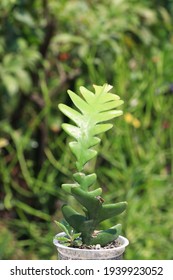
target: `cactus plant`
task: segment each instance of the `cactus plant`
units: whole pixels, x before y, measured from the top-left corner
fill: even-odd
[[[68,194],[73,196],[79,203],[82,207],[83,212],[79,213],[72,206],[63,204],[62,211],[65,221],[72,227],[75,233],[80,233],[83,244],[90,245],[101,244],[99,245],[104,246],[116,239],[119,235],[121,231],[121,225],[118,224],[108,229],[97,231],[100,223],[105,220],[122,213],[126,208],[128,202],[121,202],[112,204],[106,203],[102,197],[102,188],[97,188],[90,190],[90,187],[93,186],[97,179],[96,173],[87,174],[86,163],[88,162],[97,156],[97,152],[94,148],[101,140],[98,135],[111,129],[114,126],[109,121],[121,115],[123,111],[115,109],[123,103],[119,96],[110,92],[112,86],[105,84],[102,86],[94,85],[94,93],[82,86],[80,89],[81,96],[78,95],[70,90],[67,91],[73,103],[77,109],[72,108],[64,104],[59,104],[60,111],[70,119],[74,123],[63,123],[62,127],[66,133],[70,135],[75,140],[69,143],[70,148],[76,159],[76,171],[73,175],[73,183],[63,184],[62,189]]]

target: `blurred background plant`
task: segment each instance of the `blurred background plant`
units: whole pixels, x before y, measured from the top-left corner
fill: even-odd
[[[97,164],[99,182],[104,188],[108,201],[127,200],[129,204],[127,212],[122,216],[123,234],[129,238],[130,242],[125,258],[130,259],[173,259],[173,225],[172,220],[173,178],[173,136],[172,109],[173,79],[172,75],[173,61],[173,2],[169,0],[152,1],[122,0],[81,1],[77,0],[1,0],[0,7],[0,154],[0,259],[56,259],[56,252],[51,241],[57,229],[52,220],[61,219],[60,206],[67,199],[61,192],[60,186],[71,173],[71,160],[64,133],[61,129],[62,117],[56,106],[61,102],[71,105],[66,92],[68,88],[75,91],[81,85],[88,87],[95,83],[100,84],[107,82],[113,85],[116,93],[126,102],[123,107],[124,116],[117,120],[116,130],[107,133],[100,148],[100,155]]]

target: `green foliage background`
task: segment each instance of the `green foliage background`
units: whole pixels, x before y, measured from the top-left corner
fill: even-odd
[[[125,259],[173,259],[173,225],[172,218],[173,206],[172,202],[173,196],[173,132],[172,114],[173,100],[173,79],[172,75],[173,61],[173,5],[171,0],[162,1],[112,0],[92,1],[68,0],[0,0],[0,152],[0,259],[57,259],[57,254],[51,240],[58,230],[53,221],[62,219],[60,208],[63,202],[67,201],[60,189],[61,184],[71,180],[73,165],[73,160],[67,144],[69,140],[61,129],[61,124],[64,120],[57,106],[61,102],[71,105],[67,93],[68,88],[76,92],[81,85],[91,88],[92,84],[102,84],[107,82],[114,86],[115,92],[126,102],[123,106],[124,116],[116,120],[115,128],[103,136],[98,161],[87,168],[92,169],[95,164],[100,185],[104,188],[105,196],[108,202],[128,200],[128,211],[115,221],[123,224],[123,234],[129,239],[130,244],[125,255]]]

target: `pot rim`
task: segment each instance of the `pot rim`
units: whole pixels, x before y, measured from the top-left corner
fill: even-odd
[[[59,232],[61,233],[56,234],[53,240],[53,244],[57,247],[59,248],[68,250],[72,251],[76,250],[74,251],[81,251],[82,249],[82,252],[100,252],[111,251],[109,252],[116,250],[120,250],[125,249],[125,247],[129,245],[129,241],[126,237],[119,235],[117,239],[118,240],[120,241],[121,245],[117,247],[111,248],[107,248],[103,249],[105,248],[95,249],[85,249],[70,247],[64,245],[59,242],[56,238],[56,237],[65,235],[65,233],[63,232]]]

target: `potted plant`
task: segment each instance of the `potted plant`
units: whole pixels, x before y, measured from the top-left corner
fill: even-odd
[[[84,87],[80,87],[81,97],[68,89],[68,93],[77,110],[70,107],[64,104],[59,104],[60,111],[70,119],[74,123],[63,123],[62,128],[75,140],[69,143],[71,151],[75,157],[75,163],[76,171],[73,175],[73,183],[62,184],[62,188],[68,195],[72,195],[81,207],[81,211],[77,211],[71,206],[66,204],[62,206],[62,210],[64,222],[56,222],[63,232],[56,235],[54,239],[54,243],[57,247],[59,254],[59,259],[121,259],[126,246],[128,245],[128,240],[121,235],[121,224],[115,225],[108,229],[99,230],[100,223],[124,212],[127,206],[127,202],[120,202],[112,204],[105,202],[102,196],[102,188],[98,187],[93,187],[97,180],[96,173],[88,174],[86,164],[97,156],[97,152],[93,147],[97,145],[101,140],[98,135],[109,130],[113,127],[113,123],[107,122],[121,115],[123,111],[114,109],[124,103],[120,97],[110,92],[112,86],[105,84],[101,86],[94,85],[94,93]]]

